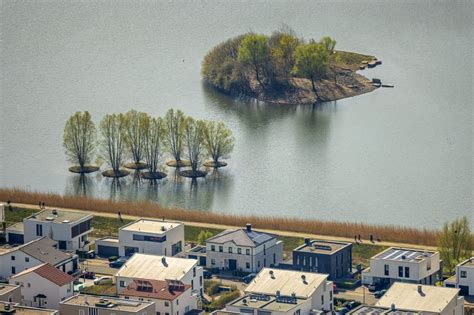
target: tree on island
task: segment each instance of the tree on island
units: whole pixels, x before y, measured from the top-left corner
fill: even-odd
[[[472,245],[472,239],[469,224],[467,217],[462,217],[449,223],[445,223],[441,231],[438,236],[438,249],[440,253],[440,257],[443,261],[445,270],[451,274],[453,273],[457,264],[471,257]]]
[[[195,120],[190,117],[186,117],[184,125],[184,143],[191,168],[191,171],[183,171],[179,173],[183,176],[195,178],[198,177],[202,177],[206,175],[206,173],[199,170],[204,149],[204,133],[205,125],[204,121],[199,120]]]
[[[80,167],[71,167],[70,170],[79,173],[85,173],[98,170],[98,167],[89,166],[86,164],[90,164],[94,156],[96,141],[96,127],[92,120],[89,112],[85,111],[86,112],[77,112],[68,119],[64,127],[63,144],[67,156],[69,161],[74,164],[76,164]]]
[[[247,34],[243,39],[239,47],[238,52],[238,60],[244,64],[249,65],[253,69],[256,79],[261,87],[264,88],[265,86],[264,80],[266,75],[266,64],[269,59],[268,39],[265,35],[255,34]]]
[[[144,138],[148,128],[150,122],[150,118],[148,114],[134,110],[129,110],[125,115],[125,132],[126,138],[125,138],[128,151],[132,159],[133,163],[128,164],[127,168],[137,169],[141,169],[147,166],[143,163],[144,155]]]
[[[312,42],[298,46],[295,51],[295,64],[292,72],[295,74],[311,80],[312,89],[316,97],[316,102],[321,100],[315,85],[316,81],[324,77],[328,70],[329,64],[329,55],[328,51],[324,45],[316,42]]]
[[[163,144],[166,138],[166,131],[165,124],[162,118],[158,117],[159,118],[151,118],[148,126],[147,131],[144,136],[144,148],[145,158],[148,170],[148,172],[143,174],[143,177],[147,179],[161,179],[167,175],[159,170],[159,164],[162,154]]]
[[[219,161],[219,158],[231,153],[233,149],[234,145],[234,139],[232,135],[232,131],[222,122],[212,121],[206,121],[203,132],[203,137],[205,149],[212,159],[212,163],[205,163],[205,167],[209,165],[216,168],[221,167],[227,164]]]
[[[109,114],[103,118],[100,124],[101,140],[100,139],[101,157],[108,163],[112,170],[104,171],[102,175],[109,177],[122,177],[128,175],[128,171],[120,169],[125,159],[126,143],[126,117],[122,114]]]
[[[268,41],[270,49],[271,59],[271,64],[273,69],[274,69],[273,73],[276,77],[277,82],[279,79],[288,83],[291,76],[291,72],[294,66],[294,53],[296,48],[301,42],[296,36],[293,30],[287,27],[283,27],[283,28],[277,31],[273,32]]]
[[[185,161],[182,161],[181,157],[183,149],[183,143],[185,126],[185,122],[186,118],[183,112],[179,110],[175,111],[173,109],[169,109],[165,116],[165,122],[167,133],[166,143],[169,149],[175,160],[175,165],[172,163],[168,163],[169,166],[174,166],[179,167],[188,165]]]

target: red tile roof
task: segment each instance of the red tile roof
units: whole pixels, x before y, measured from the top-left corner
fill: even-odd
[[[130,296],[146,298],[153,298],[163,300],[173,300],[180,296],[180,295],[192,287],[190,285],[186,285],[179,281],[146,280],[134,280],[123,290],[120,293],[121,296]],[[148,290],[143,290],[143,288],[148,288]],[[142,288],[141,290],[139,286]]]
[[[74,278],[70,275],[63,272],[58,269],[50,264],[46,263],[25,270],[11,277],[12,279],[29,273],[33,272],[45,279],[46,279],[55,284],[59,286],[63,286],[74,281]]]

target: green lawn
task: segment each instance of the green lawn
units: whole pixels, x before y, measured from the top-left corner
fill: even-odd
[[[24,218],[25,218],[39,211],[39,210],[28,209],[22,208],[12,207],[12,210],[9,210],[8,207],[5,210],[5,219],[7,226],[15,223],[22,222]]]

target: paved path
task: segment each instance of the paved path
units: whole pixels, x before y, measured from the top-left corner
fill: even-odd
[[[259,229],[257,230],[275,234],[282,236],[295,237],[328,240],[332,240],[349,242],[353,242],[354,238],[322,235],[307,233],[291,232],[278,230],[264,229]],[[436,250],[436,247],[422,245],[391,242],[384,242],[386,241],[372,243],[368,240],[362,239],[363,243],[368,244],[383,246],[407,247],[412,248],[419,249]],[[214,224],[197,222],[181,221],[186,225],[206,228],[223,229],[228,229],[243,228],[241,227]],[[57,207],[51,207],[59,210],[70,211],[76,211],[90,214],[91,213],[97,216],[106,217],[117,218],[116,214],[104,212],[90,211]],[[35,209],[39,210],[37,205],[16,203],[12,203],[12,206],[17,207]],[[122,214],[123,219],[135,220],[141,218],[147,218],[147,217]]]

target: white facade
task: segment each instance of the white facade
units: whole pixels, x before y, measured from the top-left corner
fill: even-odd
[[[474,296],[474,257],[471,258],[463,262],[456,266],[456,288],[459,288],[461,290],[461,294],[472,296]]]
[[[416,283],[434,285],[438,279],[438,275],[441,269],[439,252],[423,251],[413,249],[397,248],[388,248],[388,249],[372,257],[370,261],[370,269],[362,271],[362,283],[367,284],[378,283],[391,284],[394,282],[401,282]]]
[[[5,204],[1,203],[0,204],[0,223],[1,225],[4,221],[5,223],[5,206],[6,208]]]
[[[34,272],[27,272],[27,273],[14,276],[9,279],[10,284],[19,285],[21,286],[22,301],[21,304],[26,306],[42,308],[59,309],[59,303],[65,299],[73,295],[73,281],[71,276],[71,281],[61,286],[41,276]]]
[[[57,210],[44,210],[23,220],[24,228],[24,243],[46,236],[58,242],[58,248],[62,250],[72,251],[79,250],[88,250],[88,234],[93,230],[91,222],[93,215],[80,212]]]

